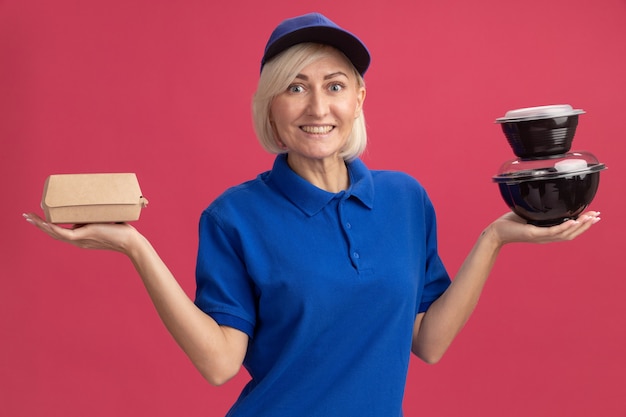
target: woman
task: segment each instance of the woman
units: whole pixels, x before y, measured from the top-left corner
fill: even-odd
[[[367,93],[362,77],[370,62],[369,53],[361,41],[320,14],[308,14],[283,21],[271,35],[262,62],[261,75],[253,106],[256,133],[265,149],[277,155],[273,169],[223,193],[201,215],[197,270],[197,291],[195,304],[185,294],[149,242],[129,224],[95,224],[68,230],[45,222],[34,214],[26,214],[25,219],[55,238],[81,247],[116,250],[128,256],[136,267],[165,325],[204,377],[212,384],[224,384],[245,365],[253,378],[229,413],[233,416],[402,416],[402,401],[410,352],[429,363],[437,363],[471,314],[502,245],[513,242],[541,243],[573,239],[599,221],[599,212],[590,212],[552,228],[533,227],[509,212],[485,228],[452,282],[449,278],[437,252],[435,212],[422,186],[410,176],[397,172],[368,170],[359,158],[367,143],[362,108]]]

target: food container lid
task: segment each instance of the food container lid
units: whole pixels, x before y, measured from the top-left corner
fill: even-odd
[[[570,104],[562,104],[560,105],[552,105],[532,107],[516,109],[508,111],[504,117],[497,118],[495,123],[517,122],[521,121],[545,119],[559,117],[564,117],[586,113],[581,109],[574,109]]]
[[[497,175],[493,177],[493,182],[502,183],[513,184],[530,181],[557,178],[571,177],[599,171],[606,169],[605,165],[598,162],[597,158],[592,154],[586,151],[572,152],[552,158],[532,159],[523,159],[519,158],[507,161],[500,168]]]

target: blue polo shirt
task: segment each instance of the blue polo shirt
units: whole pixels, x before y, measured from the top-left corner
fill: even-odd
[[[272,170],[224,192],[200,216],[196,304],[220,324],[236,328],[248,334],[250,339],[244,365],[252,377],[227,416],[240,417],[327,417],[331,416],[354,417],[400,416],[409,361],[414,320],[417,313],[425,311],[448,287],[450,280],[437,252],[435,213],[426,192],[416,180],[403,173],[388,171],[371,171],[358,159],[348,164],[351,186],[346,190],[335,194],[317,188],[290,170],[285,155],[277,156]]]

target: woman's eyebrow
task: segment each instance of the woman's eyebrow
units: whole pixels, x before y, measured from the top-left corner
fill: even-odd
[[[339,76],[343,76],[347,78],[348,78],[347,74],[341,71],[337,71],[324,76],[325,81],[326,80]],[[297,74],[294,78],[299,79],[306,81],[310,80],[308,76],[303,74]]]
[[[348,75],[345,73],[341,71],[337,71],[337,72],[332,73],[325,76],[324,78],[325,80],[340,76],[344,76],[344,77],[348,78]]]

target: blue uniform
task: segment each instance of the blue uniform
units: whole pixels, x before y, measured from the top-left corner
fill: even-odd
[[[227,190],[202,213],[200,222],[196,304],[220,324],[237,328],[249,335],[250,340],[244,364],[252,378],[227,416],[240,417],[320,416],[365,417],[400,416],[410,354],[414,319],[445,291],[451,282],[437,252],[435,213],[426,192],[416,180],[403,173],[388,171],[371,171],[358,159],[348,163],[351,187],[336,194],[315,187],[290,169],[283,154],[276,158],[272,171],[261,173],[257,178]]]

